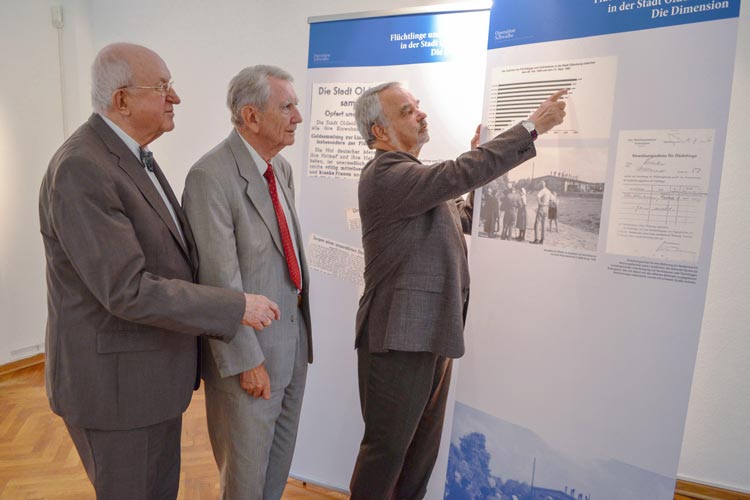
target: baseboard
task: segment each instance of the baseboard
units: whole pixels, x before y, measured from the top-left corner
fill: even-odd
[[[292,478],[302,482],[312,484],[333,491],[346,494],[351,493],[346,489],[342,489],[341,487],[333,485],[314,479],[309,478],[295,473],[291,473],[288,475]]]
[[[701,500],[750,500],[750,494],[733,491],[707,485],[681,480],[677,480],[676,484],[675,493],[692,499]]]
[[[19,370],[45,362],[45,354],[41,353],[36,355],[26,358],[8,363],[0,366],[0,376]]]

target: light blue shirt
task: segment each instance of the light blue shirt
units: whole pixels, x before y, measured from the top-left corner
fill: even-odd
[[[299,259],[299,253],[293,220],[290,216],[289,206],[283,191],[279,186],[279,183],[274,170],[274,177],[276,178],[277,192],[284,215],[286,219],[293,245],[295,254],[300,271],[301,273],[301,267]],[[247,148],[268,189],[268,182],[265,178],[264,175],[267,169],[267,164],[265,161],[249,143],[238,133],[238,134]]]
[[[124,143],[140,163],[140,152],[141,148],[138,143],[118,126],[104,115],[98,114]],[[154,172],[149,170],[144,167],[144,169],[159,193],[170,213],[177,228],[184,245],[185,238],[174,208],[168,199],[164,190]],[[150,151],[145,146],[143,151]]]

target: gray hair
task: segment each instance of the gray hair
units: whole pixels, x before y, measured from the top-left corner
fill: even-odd
[[[227,105],[231,112],[231,121],[236,127],[244,124],[241,112],[244,107],[250,105],[260,109],[264,109],[270,96],[270,84],[268,80],[271,77],[287,81],[293,82],[293,77],[287,72],[279,67],[268,65],[257,65],[244,68],[229,82],[227,97]]]
[[[386,127],[388,125],[387,120],[384,115],[380,101],[379,93],[391,87],[400,86],[400,83],[394,81],[372,87],[365,91],[357,100],[354,107],[356,123],[359,131],[364,141],[370,146],[376,139],[372,132],[372,126],[376,124]]]
[[[97,55],[93,63],[91,72],[92,76],[91,97],[93,111],[102,114],[111,109],[112,103],[112,94],[117,90],[131,84],[134,77],[134,72],[129,60],[122,55],[122,49],[125,44],[112,44],[103,48]]]

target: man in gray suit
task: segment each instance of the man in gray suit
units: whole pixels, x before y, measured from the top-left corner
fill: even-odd
[[[198,336],[208,336],[226,342],[247,333],[238,331],[241,322],[259,328],[280,316],[278,307],[264,296],[193,284],[198,264],[191,230],[161,169],[146,146],[174,126],[174,106],[180,103],[164,60],[147,48],[130,44],[114,44],[101,49],[92,66],[92,101],[95,112],[57,151],[42,182],[39,204],[41,230],[47,259],[48,315],[46,346],[46,385],[51,408],[64,420],[99,499],[176,499],[179,483],[181,418],[198,380]]]
[[[191,169],[186,180],[184,195],[185,210],[193,228],[200,257],[199,282],[254,293],[262,293],[278,303],[282,317],[265,331],[248,330],[228,344],[209,339],[203,352],[203,372],[206,385],[206,405],[210,438],[221,476],[222,499],[280,499],[286,484],[296,439],[308,363],[312,361],[308,273],[294,201],[294,188],[290,164],[278,153],[286,146],[293,144],[297,125],[302,121],[290,74],[274,66],[252,66],[244,69],[230,81],[227,99],[234,127],[229,136],[200,159]]]
[[[470,231],[470,206],[458,197],[491,181],[535,155],[534,139],[564,119],[564,102],[558,100],[565,92],[557,92],[526,120],[477,148],[478,134],[472,142],[473,149],[454,160],[426,166],[418,162],[419,151],[429,139],[426,116],[419,108],[419,102],[395,81],[369,89],[355,103],[355,115],[361,135],[371,149],[376,149],[375,157],[362,170],[359,186],[359,204],[365,260],[365,288],[357,315],[355,347],[358,351],[359,390],[365,430],[350,485],[353,500],[422,499],[438,453],[453,359],[464,354],[463,328],[469,292],[469,277],[464,232]]]

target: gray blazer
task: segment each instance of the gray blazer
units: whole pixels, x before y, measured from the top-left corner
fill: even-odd
[[[180,220],[186,241],[185,245],[162,198],[135,156],[99,116],[94,114],[57,150],[42,181],[39,204],[40,222],[47,262],[48,312],[46,347],[46,385],[51,408],[67,421],[79,427],[112,430],[139,428],[179,416],[188,406],[197,377],[197,335],[210,335],[228,341],[235,336],[244,311],[244,297],[238,292],[192,284],[195,267],[192,233],[172,191],[157,164],[157,175]]]
[[[282,318],[258,332],[247,326],[240,327],[244,331],[228,344],[209,340],[203,359],[203,376],[207,383],[223,385],[226,392],[241,391],[235,375],[255,367],[265,360],[272,387],[287,386],[293,370],[295,350],[301,322],[308,338],[308,361],[312,363],[312,349],[309,301],[309,275],[302,243],[300,227],[294,206],[294,192],[291,168],[288,162],[278,154],[273,160],[278,189],[285,198],[291,213],[290,225],[296,234],[302,275],[302,308],[297,307],[297,290],[290,280],[275,214],[266,183],[237,131],[233,130],[227,138],[196,162],[187,176],[183,196],[184,206],[195,235],[199,255],[204,256],[199,271],[199,282],[266,296],[278,304]]]
[[[461,216],[454,201],[456,197],[481,186],[536,155],[531,136],[520,124],[483,145],[452,160],[432,165],[424,165],[409,153],[377,151],[375,156],[363,169],[359,183],[359,204],[365,260],[365,288],[357,315],[355,348],[362,347],[362,339],[367,337],[369,352],[401,351],[429,352],[453,358],[461,357],[464,352],[463,326],[465,302],[468,298],[469,272]]]

